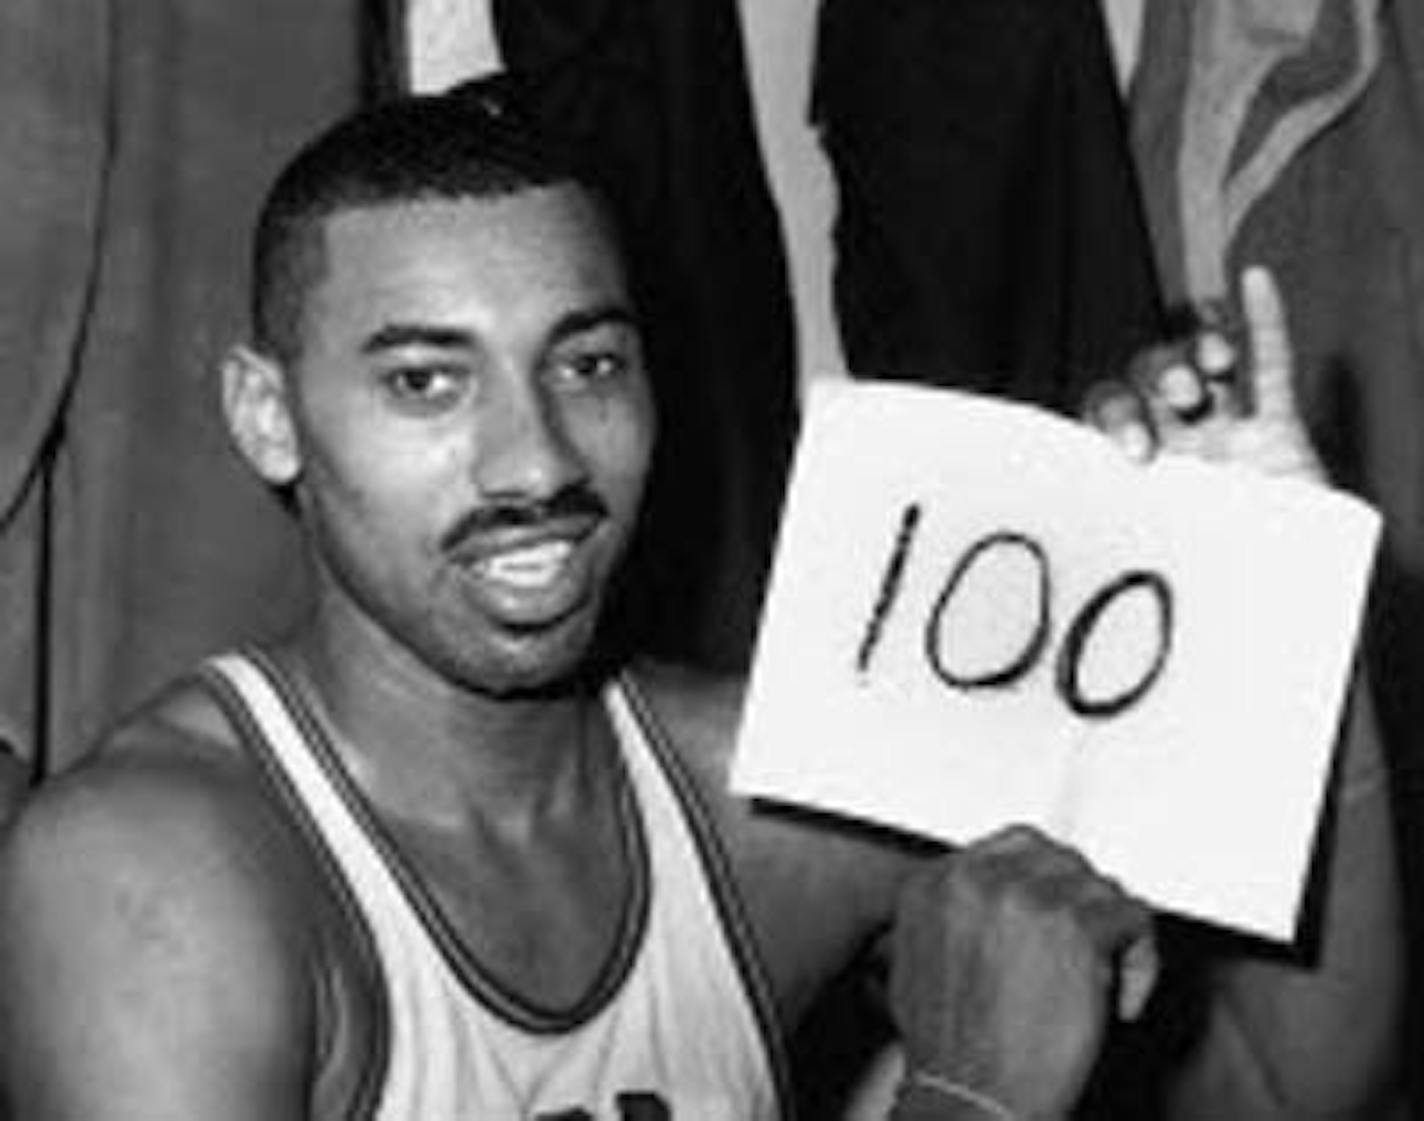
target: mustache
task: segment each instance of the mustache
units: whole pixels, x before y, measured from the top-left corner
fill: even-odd
[[[600,495],[589,486],[577,485],[560,490],[548,498],[529,501],[494,502],[475,507],[442,534],[438,546],[445,552],[457,551],[471,539],[493,531],[530,528],[552,521],[568,519],[600,519],[609,515],[608,505]]]

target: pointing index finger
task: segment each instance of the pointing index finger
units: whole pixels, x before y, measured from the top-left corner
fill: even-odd
[[[1242,299],[1252,352],[1255,414],[1263,420],[1276,420],[1295,416],[1295,401],[1293,380],[1294,360],[1283,305],[1275,280],[1267,269],[1255,265],[1244,271],[1242,277]]]

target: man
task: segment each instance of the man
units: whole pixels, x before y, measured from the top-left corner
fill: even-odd
[[[1074,854],[1026,829],[1009,829],[950,856],[852,826],[760,811],[727,794],[724,776],[740,703],[736,685],[619,659],[599,632],[617,565],[632,532],[655,433],[635,304],[606,205],[571,157],[529,128],[497,82],[450,98],[403,101],[342,123],[297,157],[268,198],[257,236],[253,348],[235,350],[223,370],[224,404],[236,443],[259,475],[290,497],[308,533],[319,573],[315,609],[279,647],[215,660],[118,728],[88,763],[46,786],[18,820],[0,866],[0,978],[5,1084],[20,1118],[279,1120],[291,1118],[773,1118],[787,1110],[778,1025],[795,1025],[825,981],[889,931],[892,1003],[903,1034],[908,1070],[894,1109],[898,1118],[1066,1117],[1090,1079],[1118,993],[1149,937],[1147,911]],[[1227,959],[1172,1087],[1183,1109],[1361,1107],[1379,1084],[1394,981],[1390,854],[1370,781],[1373,741],[1359,724],[1345,766],[1359,779],[1329,838],[1317,958],[1306,966]]]

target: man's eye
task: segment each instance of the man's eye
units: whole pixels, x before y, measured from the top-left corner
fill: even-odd
[[[557,372],[561,380],[572,385],[580,385],[603,382],[617,378],[627,370],[629,363],[627,356],[620,352],[608,351],[578,353],[561,359],[557,366]]]
[[[454,367],[439,365],[413,365],[394,368],[383,375],[383,382],[390,394],[399,401],[423,404],[439,403],[458,395],[463,381],[460,371]]]

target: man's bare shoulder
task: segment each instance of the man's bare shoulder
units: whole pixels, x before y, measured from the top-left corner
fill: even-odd
[[[190,900],[276,917],[284,899],[297,894],[293,839],[253,766],[240,751],[219,710],[196,689],[184,688],[165,694],[115,728],[81,763],[39,785],[17,814],[0,849],[0,893],[25,905],[88,913],[110,908],[170,908],[175,916],[195,907]]]
[[[745,679],[737,675],[717,674],[686,666],[665,663],[643,662],[634,667],[633,674],[659,725],[684,764],[693,771],[708,797],[735,817],[745,818],[773,832],[803,839],[819,847],[830,841],[834,850],[836,838],[844,841],[848,850],[905,853],[909,845],[902,839],[842,817],[799,811],[791,807],[765,804],[734,794],[729,787],[746,694]]]
[[[745,680],[737,676],[716,674],[685,666],[652,662],[638,664],[633,672],[658,724],[685,766],[693,772],[704,794],[722,816],[777,844],[796,850],[814,847],[818,864],[838,854],[876,854],[876,860],[891,852],[898,861],[908,850],[908,843],[893,835],[843,818],[762,803],[731,792],[730,781],[745,698]]]
[[[846,960],[855,945],[874,935],[889,918],[900,876],[909,866],[910,848],[900,839],[844,819],[763,803],[733,794],[728,783],[744,701],[744,683],[736,677],[718,676],[680,666],[639,664],[633,674],[664,733],[697,781],[717,821],[785,1011],[794,1019],[807,993]]]
[[[714,798],[725,791],[734,753],[745,691],[744,679],[736,675],[714,673],[686,665],[667,662],[643,661],[634,666],[632,674],[679,757]]]
[[[191,1116],[290,1116],[277,1103],[301,1100],[315,1019],[313,894],[302,880],[302,861],[280,816],[214,710],[195,692],[170,693],[123,724],[80,764],[44,783],[21,810],[0,847],[0,1021],[22,1025],[0,1053],[5,1081],[36,1116],[144,1118]]]

